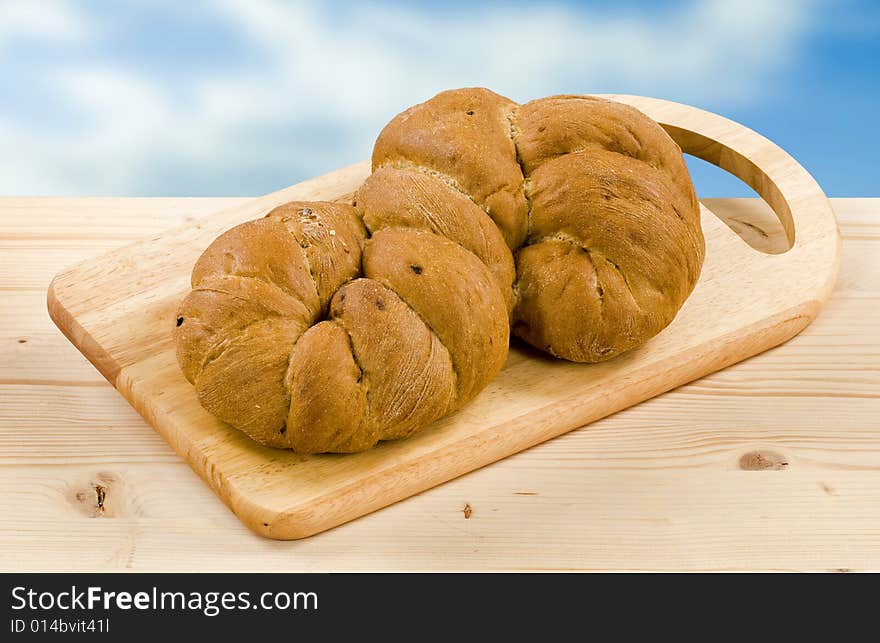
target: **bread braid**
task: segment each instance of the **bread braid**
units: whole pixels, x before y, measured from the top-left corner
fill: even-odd
[[[696,283],[703,257],[698,204],[679,149],[661,127],[633,108],[595,98],[564,96],[538,100],[522,106],[483,88],[445,92],[396,116],[380,134],[373,152],[373,173],[358,191],[353,206],[324,202],[284,204],[259,220],[244,223],[219,236],[199,259],[192,274],[192,291],[180,306],[175,333],[179,364],[207,410],[264,444],[308,453],[360,451],[381,440],[405,437],[467,403],[494,378],[506,358],[510,330],[542,350],[575,361],[601,361],[642,344],[670,322]]]

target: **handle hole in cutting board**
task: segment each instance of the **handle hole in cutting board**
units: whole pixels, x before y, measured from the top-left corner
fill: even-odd
[[[713,213],[746,243],[753,249],[766,254],[781,254],[787,252],[792,246],[788,239],[786,232],[778,216],[768,204],[752,188],[732,174],[709,162],[692,155],[685,155],[700,202]],[[703,184],[710,179],[715,185],[715,192],[727,190],[744,198],[735,200],[728,198],[704,198],[700,196],[703,192]]]
[[[696,131],[661,122],[662,126],[681,148],[684,153],[707,162],[727,172],[741,180],[755,191],[774,212],[779,223],[784,230],[787,243],[784,252],[792,248],[795,242],[795,229],[793,217],[788,203],[779,188],[770,176],[750,159],[717,140]],[[754,247],[748,240],[743,237],[745,242]]]

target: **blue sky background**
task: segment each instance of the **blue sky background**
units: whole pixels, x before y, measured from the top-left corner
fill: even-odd
[[[830,196],[880,196],[878,105],[880,89],[880,3],[867,1],[773,0],[681,0],[677,2],[445,2],[286,2],[279,0],[116,0],[0,0],[0,195],[258,195],[368,157],[376,134],[395,113],[446,88],[482,84],[521,102],[553,93],[630,93],[652,95],[694,104],[740,121],[776,141],[811,171]],[[739,196],[752,194],[744,185],[699,161],[690,164],[701,196]]]

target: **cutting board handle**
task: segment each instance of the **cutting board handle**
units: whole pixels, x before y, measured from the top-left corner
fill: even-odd
[[[790,155],[770,140],[741,124],[716,114],[687,105],[660,99],[628,95],[602,95],[602,97],[632,105],[659,122],[685,153],[698,157],[729,172],[750,186],[766,201],[780,220],[792,249],[816,243],[840,243],[836,220],[828,199],[814,178]]]

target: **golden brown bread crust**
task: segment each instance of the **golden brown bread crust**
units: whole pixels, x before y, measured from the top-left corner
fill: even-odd
[[[690,292],[698,276],[702,258],[702,238],[693,233],[699,230],[677,216],[674,205],[676,197],[663,173],[632,158],[600,149],[562,155],[542,164],[530,176],[531,229],[528,245],[517,253],[518,303],[515,313],[514,333],[536,346],[571,361],[602,361],[639,345],[668,325]],[[573,219],[572,212],[590,213]],[[560,242],[570,247],[561,250]]]
[[[466,195],[485,210],[496,224],[510,248],[521,246],[527,232],[527,206],[523,192],[522,175],[511,133],[513,114],[517,104],[484,88],[443,91],[427,102],[411,107],[393,119],[381,132],[375,144],[372,160],[374,170],[387,166],[408,167],[414,166],[423,171],[433,172]]]
[[[382,167],[376,169],[359,190],[355,205],[362,214],[364,223],[370,232],[385,227],[411,228],[427,230],[455,242],[478,257],[490,270],[504,297],[510,310],[514,304],[513,284],[515,279],[515,268],[513,258],[499,229],[486,212],[467,197],[444,181],[437,180],[429,174],[413,169],[400,169],[392,167]]]
[[[372,209],[369,239],[356,210],[346,204],[293,202],[277,208],[264,218],[239,225],[217,238],[195,264],[191,292],[180,306],[175,333],[178,360],[185,376],[194,384],[200,403],[215,416],[239,428],[260,443],[305,453],[359,451],[373,446],[378,440],[404,437],[465,404],[484,388],[503,365],[509,343],[509,308],[495,274],[474,253],[414,220],[404,227],[396,216],[386,220]],[[481,223],[486,213],[476,208],[474,229],[496,230]],[[490,257],[492,253],[475,241],[476,247]],[[513,270],[509,256],[508,291]]]
[[[393,165],[424,174],[423,183],[446,184],[485,209],[498,225],[515,256],[516,274],[512,332],[540,349],[571,361],[592,362],[608,359],[644,343],[670,323],[697,281],[704,251],[697,199],[679,147],[658,124],[633,107],[602,99],[582,96],[553,96],[518,106],[486,89],[447,91],[396,116],[379,135],[373,154],[374,175],[366,183],[385,182],[376,175]],[[485,193],[514,195],[516,207],[494,211]],[[400,190],[393,203],[419,202],[418,208],[435,211],[420,204],[422,190]],[[523,185],[521,202],[516,180]]]
[[[400,114],[383,129],[373,151],[373,173],[356,194],[354,207],[335,203],[289,203],[224,233],[210,245],[193,269],[192,291],[182,303],[174,332],[180,366],[207,410],[262,443],[307,453],[360,451],[383,439],[403,438],[467,403],[491,381],[505,361],[510,331],[550,354],[584,363],[604,360],[641,345],[669,324],[697,282],[704,254],[698,203],[679,148],[659,125],[632,107],[591,97],[557,96],[519,105],[484,88],[447,91]]]

